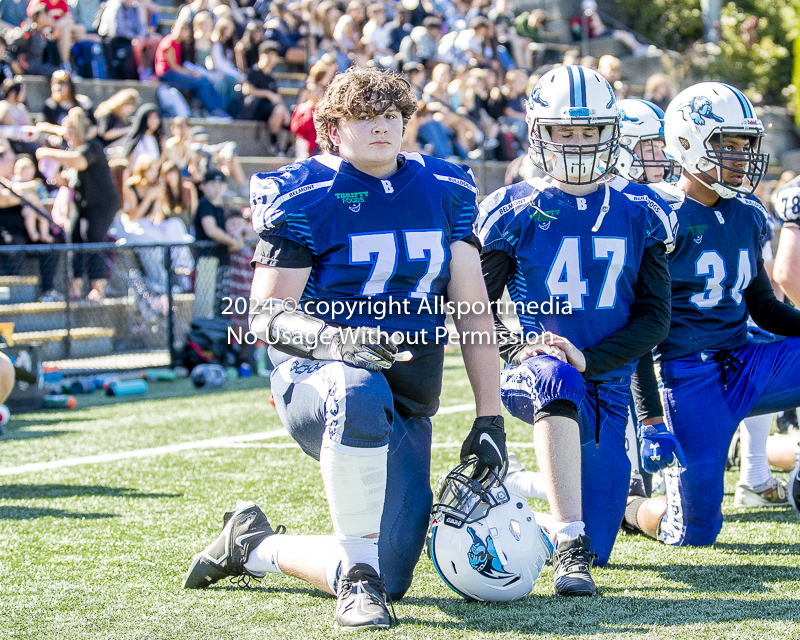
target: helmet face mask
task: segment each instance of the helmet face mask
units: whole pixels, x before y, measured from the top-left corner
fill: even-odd
[[[705,143],[707,149],[706,156],[698,161],[697,166],[702,173],[724,187],[729,188],[737,193],[750,194],[754,192],[768,168],[769,154],[760,153],[762,135],[751,136],[746,132],[734,133],[721,129],[711,134]],[[743,150],[738,151],[731,147],[740,145],[731,145],[731,138],[745,138],[747,143],[742,146]],[[742,176],[741,182],[735,179],[735,176]]]
[[[679,94],[670,104],[665,115],[666,154],[676,160],[686,172],[694,176],[723,198],[732,198],[739,194],[749,195],[754,192],[768,167],[769,155],[760,151],[764,128],[749,100],[741,91],[727,84],[716,82],[705,82],[690,87]]]
[[[508,492],[499,477],[491,473],[481,483],[471,477],[478,458],[472,458],[458,466],[440,481],[437,501],[433,509],[428,533],[427,550],[437,572],[447,585],[464,598],[477,601],[508,601],[523,598],[529,594],[546,561],[552,554],[552,545],[539,527],[525,499]]]
[[[608,174],[616,160],[619,146],[619,117],[616,98],[609,83],[594,70],[574,65],[555,68],[541,77],[528,98],[526,112],[530,145],[529,150],[533,164],[555,180],[569,184],[583,185],[597,182]],[[581,141],[562,143],[554,140],[554,127],[573,127],[580,131],[588,127],[598,128],[599,138],[590,143]]]
[[[675,161],[664,155],[664,113],[656,104],[640,99],[625,99],[618,103],[620,114],[620,153],[615,169],[625,179],[640,183],[657,183],[663,181],[673,181],[675,177]],[[659,140],[662,144],[658,145]]]

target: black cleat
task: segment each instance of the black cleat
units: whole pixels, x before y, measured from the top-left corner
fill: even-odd
[[[563,540],[557,544],[554,556],[554,585],[556,594],[564,596],[592,596],[598,592],[590,572],[593,560],[597,556],[590,551],[590,541],[588,536],[581,535],[574,538]]]
[[[205,588],[225,577],[245,576],[263,578],[264,574],[259,575],[249,571],[244,566],[251,551],[270,535],[285,533],[285,529],[282,525],[273,530],[261,509],[255,503],[239,501],[234,510],[226,513],[224,517],[224,527],[220,535],[205,549],[194,557],[183,583],[184,588],[193,589]]]
[[[799,460],[791,473],[786,487],[789,501],[795,511],[800,511],[800,462]]]
[[[342,576],[339,580],[335,618],[340,628],[349,630],[366,629],[384,629],[390,627],[394,618],[387,605],[388,595],[385,589],[384,581],[370,565],[359,563],[350,568],[347,574]]]

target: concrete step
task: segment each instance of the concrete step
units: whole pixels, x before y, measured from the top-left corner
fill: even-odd
[[[70,357],[90,357],[113,353],[114,330],[106,327],[81,327],[69,331],[61,329],[46,331],[22,332],[14,332],[13,337],[15,347],[39,345],[42,360],[55,360]],[[68,336],[71,342],[71,348],[68,354],[66,340]]]
[[[4,289],[2,302],[11,304],[30,301],[35,299],[39,278],[35,275],[26,275],[22,276],[0,276],[0,288]]]

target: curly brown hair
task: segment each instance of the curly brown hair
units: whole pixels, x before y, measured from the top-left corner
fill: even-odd
[[[313,118],[317,136],[316,141],[324,153],[338,153],[338,147],[334,145],[329,136],[329,124],[336,124],[343,120],[353,120],[365,115],[372,117],[382,114],[395,107],[402,115],[403,131],[417,108],[417,102],[411,91],[411,85],[405,77],[397,72],[375,68],[362,68],[355,66],[335,76],[328,87],[324,95],[315,106]]]

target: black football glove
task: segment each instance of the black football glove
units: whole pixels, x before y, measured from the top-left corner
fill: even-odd
[[[508,465],[508,456],[506,446],[506,437],[504,429],[504,418],[500,415],[496,416],[485,416],[476,418],[470,431],[462,446],[460,454],[461,461],[465,462],[470,456],[476,456],[478,460],[472,477],[480,481],[486,476],[490,469],[502,480]]]
[[[377,371],[390,368],[397,353],[397,348],[391,341],[386,333],[380,331],[376,328],[342,328],[329,326],[323,332],[326,336],[321,335],[319,340],[327,353],[327,359],[339,360],[356,367]],[[314,358],[319,357],[317,347],[314,353]]]

